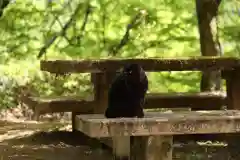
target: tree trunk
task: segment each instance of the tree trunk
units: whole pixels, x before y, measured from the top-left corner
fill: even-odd
[[[2,15],[4,10],[10,2],[10,0],[0,0],[0,18]]]
[[[196,0],[196,10],[197,14],[198,24],[200,39],[200,44],[201,52],[202,56],[221,56],[220,48],[218,46],[217,41],[214,41],[214,27],[210,25],[213,24],[217,24],[215,23],[214,23],[214,19],[216,20],[218,12],[218,8],[221,2],[221,0]],[[221,72],[219,71],[204,71],[202,74],[201,84],[200,89],[202,91],[211,91],[220,90],[221,88]],[[220,138],[220,136],[208,134],[206,135],[188,135],[189,139],[196,141],[207,140],[213,140],[215,137],[216,139]]]
[[[216,19],[218,12],[218,8],[221,2],[221,0],[196,0],[196,8],[200,38],[200,42],[201,52],[202,56],[221,56],[220,49],[220,48],[216,42],[213,37],[213,33],[214,31],[212,26],[211,28],[211,23]],[[221,88],[221,75],[220,71],[207,71],[202,73],[201,86],[201,91],[207,91],[220,90]]]

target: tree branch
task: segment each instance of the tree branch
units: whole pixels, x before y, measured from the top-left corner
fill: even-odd
[[[1,17],[5,8],[9,5],[10,1],[11,0],[0,0],[0,17]]]
[[[126,31],[120,42],[117,46],[113,47],[112,48],[110,52],[109,51],[109,55],[116,56],[120,49],[126,45],[129,40],[130,32],[133,28],[140,24],[139,18],[140,19],[143,13],[142,11],[139,11],[132,19],[128,25],[126,27]]]
[[[85,13],[84,19],[80,30],[81,30],[81,31],[80,35],[75,38],[77,38],[77,42],[80,46],[81,43],[81,40],[84,34],[84,33],[86,26],[86,25],[88,21],[89,16],[91,12],[91,6],[89,2],[87,5],[87,7]]]
[[[61,21],[59,17],[55,15],[54,15],[56,19],[56,20],[59,24],[61,27],[62,28],[64,28],[64,26]],[[63,35],[62,35],[68,42],[69,44],[70,42],[70,41],[66,34],[65,35],[65,31]]]
[[[71,17],[68,21],[63,27],[60,33],[56,33],[55,36],[52,37],[41,49],[37,57],[37,58],[41,58],[46,52],[46,51],[55,41],[59,36],[61,36],[65,35],[67,29],[68,29],[75,18],[81,7],[80,3],[81,4],[80,2],[77,7]]]
[[[106,12],[106,8],[108,5],[108,3],[101,1],[100,0],[101,4],[101,8],[103,8],[102,13],[102,19],[101,17],[102,25],[102,38],[103,48],[105,48],[106,42],[106,38],[105,36],[106,32],[105,34],[106,24],[106,17],[107,19],[106,15],[107,17]]]

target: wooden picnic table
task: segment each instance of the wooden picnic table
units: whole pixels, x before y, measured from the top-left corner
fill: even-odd
[[[197,71],[222,70],[222,76],[226,79],[227,93],[227,104],[229,109],[239,109],[240,105],[240,99],[238,98],[240,95],[240,82],[239,84],[240,77],[239,70],[240,62],[240,58],[228,57],[221,58],[219,57],[189,57],[185,58],[138,58],[130,59],[132,58],[118,59],[109,58],[101,59],[69,60],[53,60],[41,61],[41,70],[46,71],[53,73],[59,74],[74,73],[91,73],[91,79],[94,86],[94,99],[98,101],[97,105],[94,109],[94,113],[102,113],[105,111],[107,104],[109,84],[111,84],[113,78],[118,70],[126,64],[131,63],[137,63],[141,65],[146,72],[174,71]]]
[[[94,99],[95,103],[92,103],[93,108],[92,112],[96,114],[101,114],[102,116],[107,106],[108,98],[108,90],[113,78],[116,74],[116,72],[126,64],[131,63],[137,63],[141,65],[146,72],[176,71],[221,71],[223,77],[226,81],[227,93],[226,102],[228,109],[233,109],[238,110],[240,107],[240,63],[240,59],[238,58],[226,57],[228,58],[210,57],[189,57],[187,58],[146,58],[142,59],[138,58],[130,59],[101,59],[93,60],[95,59],[75,60],[53,60],[41,61],[41,70],[46,71],[57,74],[78,73],[91,73],[91,80],[94,86]],[[171,136],[167,138],[162,136],[159,140],[157,137],[156,142],[164,142],[165,140],[168,142],[172,140]],[[75,113],[73,113],[72,125],[79,127],[78,121],[75,120]],[[113,141],[113,146],[125,140],[119,140]],[[149,125],[156,123],[150,117]],[[157,144],[153,143],[154,148],[158,148],[162,146],[156,146]],[[82,132],[90,126],[82,125],[86,127],[84,130],[80,129]],[[161,158],[165,160],[170,160],[169,156],[166,158]],[[204,128],[202,128],[201,133],[204,133]],[[223,124],[228,125],[226,120]],[[221,126],[215,125],[216,129]],[[188,112],[188,114],[192,115],[192,112]],[[134,123],[129,122],[129,126]],[[209,131],[205,133],[214,133],[207,130]],[[102,118],[99,119],[102,123]],[[188,134],[193,133],[189,131]],[[175,133],[171,132],[173,136]],[[171,99],[171,96],[167,98]],[[159,106],[160,109],[163,106]],[[203,118],[201,121],[204,122]],[[213,121],[210,122],[213,124]],[[186,118],[190,118],[189,116]],[[216,132],[220,130],[218,129]]]

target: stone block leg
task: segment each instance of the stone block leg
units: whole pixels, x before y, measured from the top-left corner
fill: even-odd
[[[130,160],[130,137],[126,136],[124,137],[113,137],[112,145],[113,149],[112,148],[113,154],[113,159],[116,160]]]
[[[117,160],[172,160],[172,147],[173,137],[171,136],[155,136],[143,137],[140,136],[136,137],[119,137],[113,138],[113,151],[114,159]]]

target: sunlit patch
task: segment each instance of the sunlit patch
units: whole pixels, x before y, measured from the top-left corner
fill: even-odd
[[[212,111],[208,111],[202,110],[201,111],[197,111],[195,112],[202,113],[212,113]]]

